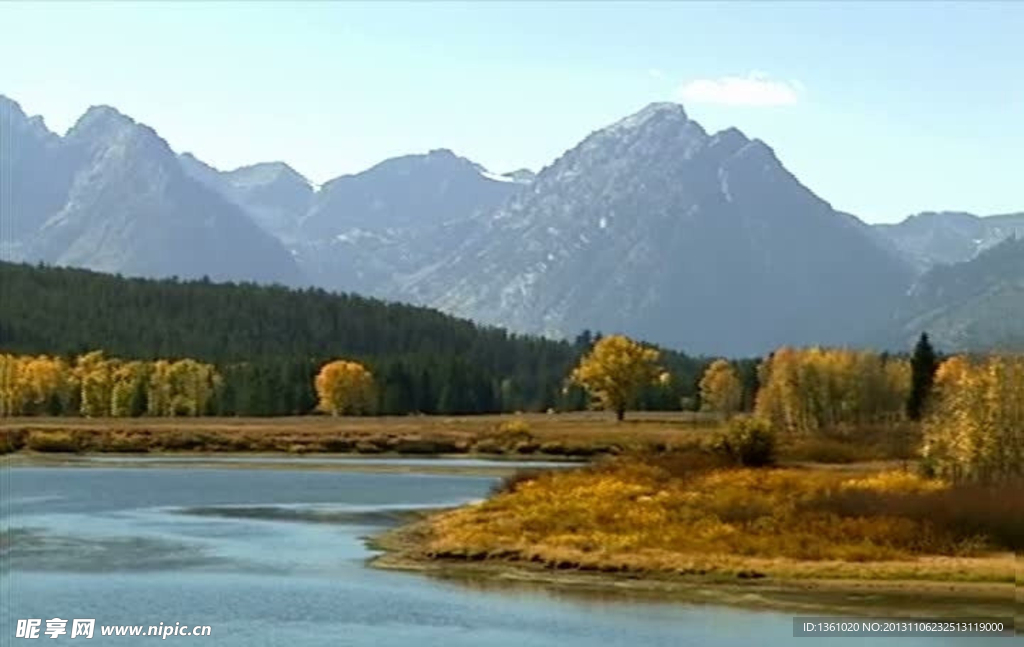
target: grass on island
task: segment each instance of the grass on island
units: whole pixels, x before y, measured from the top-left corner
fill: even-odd
[[[491,499],[476,505],[438,514],[416,525],[417,541],[407,544],[403,558],[455,562],[522,564],[562,571],[583,571],[735,579],[787,578],[1014,583],[1014,549],[1020,550],[1024,537],[1024,486],[954,486],[898,471],[860,473],[810,468],[726,468],[699,454],[688,452],[643,458],[623,457],[578,470],[530,474],[509,480]]]

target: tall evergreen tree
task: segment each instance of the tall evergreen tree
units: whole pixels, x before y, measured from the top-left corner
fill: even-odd
[[[907,403],[907,416],[912,420],[920,420],[924,413],[928,399],[933,387],[935,375],[938,365],[937,357],[928,337],[927,333],[922,333],[915,347],[911,360],[911,388]]]

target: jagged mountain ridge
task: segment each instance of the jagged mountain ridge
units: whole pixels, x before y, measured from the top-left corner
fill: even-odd
[[[492,209],[530,181],[530,171],[523,169],[504,175],[490,173],[485,168],[446,149],[436,149],[429,152],[388,159],[363,172],[339,176],[314,189],[311,183],[283,162],[263,163],[222,172],[187,153],[179,157],[187,173],[248,211],[260,226],[280,239],[288,247],[307,276],[318,285],[335,290],[387,297],[396,278],[411,272],[443,255],[464,233],[469,218]]]
[[[914,275],[945,259],[971,258],[1021,227],[1022,214],[985,218],[964,214],[923,214],[896,225],[869,227],[851,215],[837,212],[787,172],[768,145],[733,128],[709,135],[676,104],[656,104],[591,135],[538,174],[523,169],[498,175],[445,149],[387,160],[364,172],[342,176],[317,188],[282,161],[220,171],[186,153],[177,157],[154,131],[107,107],[93,109],[63,138],[49,131],[41,119],[27,117],[14,102],[0,96],[0,124],[5,143],[0,170],[9,182],[0,232],[4,259],[43,261],[143,276],[210,276],[215,279],[306,284],[420,303],[522,331],[569,337],[584,328],[623,332],[692,351],[731,355],[761,352],[782,343],[865,343],[868,330],[888,329],[902,344],[911,327],[928,322],[909,305],[921,283],[905,296]]]
[[[246,210],[263,229],[286,242],[295,239],[300,219],[309,209],[314,197],[314,188],[307,179],[283,162],[269,162],[253,164],[228,171],[221,171],[203,162],[190,153],[184,153],[178,157],[187,174],[220,193],[239,206]]]
[[[410,155],[389,159],[363,172],[339,177],[324,184],[314,197],[309,210],[301,219],[293,247],[296,257],[309,276],[325,287],[387,297],[392,295],[395,278],[414,271],[444,254],[461,240],[472,218],[494,209],[525,185],[511,178],[491,174],[481,166],[446,149],[436,149],[426,154]]]
[[[39,120],[29,119],[14,101],[4,98],[0,103],[5,142],[0,158],[11,178],[11,201],[4,201],[5,244],[4,258],[80,267],[135,276],[161,277],[172,276],[299,285],[307,283],[295,262],[277,239],[259,229],[245,211],[186,175],[170,147],[151,129],[106,106],[92,106],[62,138],[46,129]]]
[[[529,190],[515,194],[501,209],[481,220],[463,244],[447,258],[411,277],[400,289],[400,296],[485,322],[500,322],[519,330],[564,336],[586,327],[620,331],[697,352],[736,354],[762,352],[785,343],[850,343],[885,316],[909,284],[912,272],[905,262],[879,245],[869,228],[851,215],[837,213],[787,172],[767,145],[732,128],[711,136],[677,104],[656,104],[593,134],[539,174]]]
[[[947,351],[1024,349],[1024,239],[1012,236],[980,253],[969,261],[950,265],[939,265],[930,270],[917,281],[896,316],[897,324],[890,335],[881,341],[895,348],[906,347],[920,331],[927,330],[939,347]]]
[[[975,258],[982,252],[1013,236],[1024,237],[1024,213],[1016,213],[983,217],[963,212],[925,212],[907,218],[900,223],[875,225],[875,229],[905,255],[918,268],[923,271],[940,264],[961,263]]]

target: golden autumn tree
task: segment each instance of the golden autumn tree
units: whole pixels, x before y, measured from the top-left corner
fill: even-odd
[[[171,367],[173,362],[162,359],[154,361],[150,368],[146,396],[148,416],[172,416],[172,401],[173,391]]]
[[[80,411],[82,415],[89,417],[100,417],[109,416],[111,411],[113,380],[113,373],[119,361],[107,359],[102,351],[94,351],[80,356],[76,360],[73,373],[80,388]]]
[[[758,370],[760,386],[757,396],[755,410],[758,416],[770,421],[775,428],[787,433],[807,435],[827,430],[845,429],[864,424],[897,422],[903,419],[911,381],[909,362],[903,359],[889,358],[874,352],[843,349],[812,348],[804,349],[781,348],[763,361]]]
[[[626,409],[644,386],[667,380],[668,376],[658,364],[660,355],[658,351],[644,346],[622,335],[614,335],[600,339],[569,376],[570,382],[584,388],[601,408],[615,412],[617,420],[623,421]]]
[[[145,397],[146,383],[148,376],[148,363],[139,361],[133,361],[120,364],[112,372],[113,385],[111,391],[111,415],[118,417],[128,417],[142,415],[145,411]]]
[[[972,360],[956,355],[940,365],[935,376],[933,403],[925,420],[923,457],[939,475],[952,480],[999,481],[1024,476],[1024,356],[993,356]]]
[[[743,393],[742,384],[736,371],[729,361],[722,359],[718,359],[711,363],[705,371],[699,384],[702,410],[718,413],[730,416],[738,412],[742,404]]]
[[[369,370],[358,362],[345,360],[335,360],[324,365],[315,378],[314,385],[319,401],[318,406],[320,410],[335,416],[340,415],[364,413],[371,410],[374,400],[374,386],[373,377]]]
[[[22,411],[25,397],[22,391],[22,381],[20,376],[21,358],[8,354],[0,354],[0,415],[11,416],[19,415]]]
[[[170,415],[178,415],[199,416],[206,412],[207,407],[220,383],[221,379],[212,365],[202,363],[192,359],[185,359],[174,362],[169,369],[169,377],[171,389]]]
[[[69,400],[73,387],[70,368],[62,359],[55,357],[38,356],[21,358],[18,378],[20,385],[19,391],[23,394],[24,401],[22,413],[32,415],[47,413],[51,406],[63,404]]]

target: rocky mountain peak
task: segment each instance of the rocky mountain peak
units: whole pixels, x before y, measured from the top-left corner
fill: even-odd
[[[734,127],[730,127],[714,134],[710,139],[708,143],[709,147],[723,151],[727,156],[735,153],[751,142],[742,131]]]
[[[688,121],[688,117],[683,106],[677,103],[669,102],[656,102],[648,105],[637,112],[624,118],[612,125],[610,129],[623,130],[640,128],[655,122],[667,121],[682,122]]]
[[[261,163],[240,167],[228,173],[234,182],[241,185],[248,184],[273,184],[277,183],[290,184],[312,185],[308,180],[285,162],[276,161]]]
[[[76,122],[68,132],[68,138],[77,138],[109,135],[119,131],[127,130],[137,125],[135,121],[111,106],[103,105],[96,105],[89,108]]]
[[[26,120],[27,116],[18,102],[0,93],[0,117],[6,121],[11,120]]]

